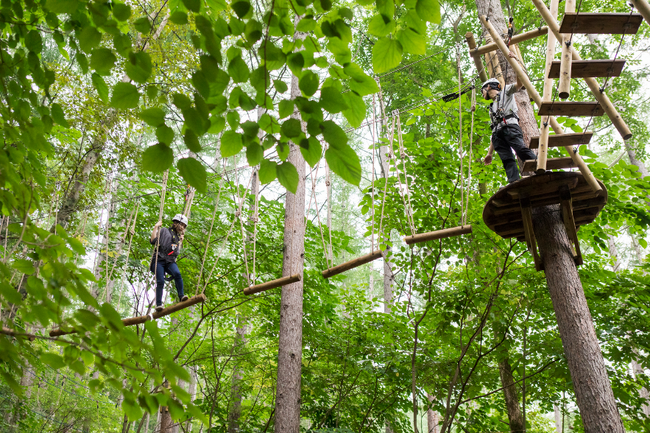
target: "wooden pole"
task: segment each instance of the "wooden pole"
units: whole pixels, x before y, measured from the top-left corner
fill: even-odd
[[[511,41],[511,45],[521,42],[536,38],[536,37],[544,35],[548,33],[548,27],[544,26],[534,30],[516,35],[512,37]],[[498,45],[495,43],[489,43],[477,48],[470,47],[476,55],[483,55],[492,51],[498,50]]]
[[[650,24],[650,4],[645,0],[630,0],[633,5],[639,12],[642,15],[646,22]]]
[[[371,253],[352,260],[339,265],[321,272],[324,278],[329,278],[344,272],[375,260],[382,257],[382,250],[376,250]]]
[[[462,226],[446,229],[425,233],[413,235],[414,236],[407,236],[403,238],[404,242],[410,245],[427,241],[440,239],[458,236],[472,233],[472,226],[470,225]]]
[[[627,140],[632,137],[632,133],[606,94],[600,91],[600,87],[597,81],[591,77],[584,78],[594,96],[598,101],[624,140]],[[555,35],[558,39],[562,39],[559,32],[559,26],[542,0],[532,0],[534,4],[546,22],[549,28]],[[572,45],[571,50],[573,60],[583,60]]]
[[[490,73],[490,78],[496,78],[500,83],[502,88],[506,87],[505,86],[505,78],[502,70],[501,65],[496,52],[491,52],[486,54],[485,58],[485,62]],[[490,35],[486,35],[486,41],[490,41],[492,40]]]
[[[558,94],[561,99],[566,99],[570,96],[572,61],[572,54],[571,50],[572,42],[572,34],[562,34],[562,52],[560,68],[560,75],[558,88]],[[565,0],[565,13],[575,13],[575,0]],[[554,17],[558,17],[556,13]]]
[[[469,50],[471,57],[472,57],[478,72],[482,82],[488,81],[488,77],[479,55],[476,50],[476,43],[472,32],[467,32],[465,36],[466,41],[470,50]]]
[[[201,294],[175,304],[166,308],[159,312],[153,312],[152,314],[130,318],[123,319],[122,322],[124,326],[130,326],[144,323],[150,320],[154,320],[171,314],[196,304],[204,302],[206,298],[205,294]],[[79,332],[75,329],[68,331],[66,331],[59,329],[55,329],[48,332],[51,337],[66,335]]]
[[[557,40],[554,34],[550,32],[547,37],[546,64],[542,102],[550,102],[554,80],[549,77],[549,73],[554,57],[556,44]],[[537,173],[542,173],[546,171],[546,166],[548,154],[549,131],[550,127],[549,116],[541,117],[539,148],[538,147]],[[557,18],[559,0],[551,0],[551,14]]]
[[[244,289],[244,294],[249,295],[257,293],[279,287],[296,282],[301,281],[301,277],[298,273],[293,275],[284,277],[264,283],[248,287],[249,288]]]
[[[508,55],[509,51],[505,43],[498,35],[492,24],[488,21],[486,16],[482,15],[480,18],[485,27],[492,34],[494,39],[503,53],[506,59],[524,85],[529,95],[539,107],[542,102],[542,98],[533,85],[526,74],[518,63]],[[578,167],[593,191],[599,194],[604,194],[602,189],[589,169],[582,159],[581,156],[574,152],[571,146],[565,147],[574,162]],[[551,126],[556,134],[563,134],[564,131],[555,118],[549,115],[549,122]],[[549,11],[544,7],[547,12]]]

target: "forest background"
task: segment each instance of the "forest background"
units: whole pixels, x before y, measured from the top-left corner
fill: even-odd
[[[2,147],[0,154],[0,293],[3,333],[0,337],[2,431],[154,432],[167,417],[174,421],[170,431],[252,432],[279,431],[276,411],[281,289],[245,297],[245,286],[282,277],[286,198],[304,194],[304,254],[301,349],[300,430],[312,432],[499,432],[512,430],[503,384],[509,380],[525,427],[529,432],[583,431],[544,275],[536,271],[524,244],[499,238],[482,223],[482,205],[506,180],[499,162],[481,165],[490,134],[486,104],[478,95],[474,111],[471,91],[447,103],[441,96],[481,84],[463,38],[470,30],[485,44],[475,2],[426,0],[333,2],[329,0],[216,1],[186,0],[153,1],[3,0],[0,4],[0,75]],[[628,431],[650,431],[648,397],[650,280],[645,255],[649,217],[647,205],[648,57],[650,27],[645,22],[636,36],[575,36],[575,46],[584,58],[612,58],[614,51],[628,62],[622,76],[608,81],[607,93],[635,135],[624,143],[606,118],[558,120],[577,133],[589,124],[596,137],[579,151],[608,190],[608,203],[595,222],[578,231],[585,262],[579,270],[621,415]],[[125,328],[120,319],[148,314],[153,297],[150,234],[154,224],[190,208],[192,213],[179,262],[187,295],[206,294],[206,302],[146,324]],[[526,70],[541,94],[546,37],[518,44]],[[501,6],[519,34],[543,25],[531,2],[507,0]],[[472,235],[406,247],[400,237],[464,224],[473,225]],[[377,248],[388,257],[325,281],[320,271]],[[583,0],[582,11],[630,12],[624,2]],[[590,100],[585,83],[573,80],[572,99]],[[80,330],[64,337],[48,337],[50,329]],[[305,172],[295,161],[298,154],[309,164]],[[165,303],[175,303],[172,287]]]

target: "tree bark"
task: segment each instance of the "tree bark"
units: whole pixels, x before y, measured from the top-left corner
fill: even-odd
[[[428,433],[438,433],[438,424],[439,420],[438,417],[438,413],[430,407],[427,411],[427,421]],[[427,397],[430,405],[431,406],[435,398],[430,394],[427,393]]]
[[[562,415],[559,406],[555,405],[554,406],[554,419],[557,433],[563,433],[562,430]]]
[[[642,387],[639,392],[640,396],[645,400],[645,404],[642,405],[642,412],[646,417],[650,417],[650,392],[644,387]],[[634,379],[636,380],[639,375],[645,374],[643,367],[633,358],[631,365]]]
[[[503,392],[509,421],[510,431],[515,432],[521,432],[525,431],[525,427],[522,413],[519,402],[519,398],[517,390],[517,386],[514,381],[512,373],[512,369],[506,352],[506,356],[499,360],[498,364],[500,377],[503,388]]]
[[[300,433],[301,377],[302,353],[303,278],[299,281],[283,287],[281,294],[281,302],[277,381],[275,415],[275,433]],[[297,168],[299,180],[296,194],[287,191],[285,209],[283,275],[303,274],[304,262],[305,214],[305,161],[298,146],[291,141],[288,161]],[[291,84],[291,97],[295,98],[301,95],[298,76],[292,75]],[[307,34],[300,32],[296,32],[293,39],[304,39]],[[291,118],[300,119],[300,113],[295,111]],[[300,16],[295,17],[296,26],[300,20]],[[307,125],[301,121],[303,132]]]
[[[558,323],[559,330],[572,379],[578,405],[586,433],[607,432],[618,433],[625,432],[609,380],[589,309],[578,273],[572,257],[572,248],[560,215],[559,204],[533,209],[533,224],[545,270],[548,287]]]
[[[160,420],[160,428],[159,433],[171,433],[172,429],[172,421],[170,413],[167,407],[161,407]]]

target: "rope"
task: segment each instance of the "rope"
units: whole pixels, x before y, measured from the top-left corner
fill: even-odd
[[[132,226],[130,228],[130,232],[131,236],[129,242],[129,244],[127,250],[127,254],[125,259],[125,263],[128,267],[128,262],[130,254],[132,242],[135,235],[135,231],[140,203],[139,200],[136,207],[136,208]],[[121,302],[121,298],[124,291],[122,291],[124,290],[120,291],[120,296],[118,300],[118,306],[119,306]]]
[[[382,203],[382,207],[380,219],[380,225],[379,232],[383,234],[383,225],[385,204],[387,192],[388,184],[388,173],[385,173],[385,185]],[[393,120],[391,128],[390,137],[390,142],[391,150],[388,156],[389,160],[388,164],[390,164],[390,159],[394,159],[392,157],[394,153],[393,151],[394,131],[395,133],[396,116],[393,116]],[[397,176],[399,181],[399,172],[396,172]]]
[[[138,201],[136,205],[132,210],[125,226],[125,230],[120,244],[119,251],[115,255],[113,262],[113,265],[108,273],[106,283],[107,290],[106,291],[106,303],[108,300],[108,288],[112,279],[113,274],[115,269],[118,258],[121,253],[121,247],[126,241],[129,231],[131,227],[133,218],[137,214],[139,207],[140,202]],[[129,248],[130,250],[131,243],[129,243]]]
[[[406,65],[391,71],[385,73],[380,75],[376,75],[375,78],[378,79],[393,74],[410,67],[416,64],[435,56],[443,53],[447,50],[445,49],[430,55],[418,60],[412,62]]]
[[[331,216],[331,208],[332,210],[331,201],[331,194],[332,190],[329,165],[326,160],[326,182],[327,194],[328,216],[328,222],[329,242],[329,246],[328,255],[329,259],[333,264],[333,254],[332,239]]]
[[[371,252],[373,252],[375,243],[374,241],[375,237],[375,165],[376,143],[375,135],[376,117],[376,96],[377,95],[373,94],[373,124],[371,127],[372,149],[372,157],[371,180],[371,204],[372,202],[371,211],[372,222],[371,229]]]
[[[472,173],[471,169],[471,165],[473,157],[473,139],[474,125],[476,106],[476,89],[473,89],[471,99],[471,110],[472,114],[471,119],[470,142],[469,146],[468,163],[468,176],[467,185],[466,204],[465,217],[463,221],[463,225],[465,225],[467,221],[467,217],[469,212],[469,202],[471,183],[471,177]]]
[[[260,196],[259,187],[259,171],[253,173],[255,185],[254,210],[252,219],[253,225],[253,263],[252,280],[252,284],[255,285],[256,279],[256,243],[257,229],[257,225],[259,218],[259,194]]]
[[[614,58],[612,62],[612,67],[609,68],[608,74],[603,84],[600,88],[600,91],[602,94],[607,87],[608,82],[612,76],[613,68],[613,64],[616,60],[620,49],[624,40],[626,33],[622,33],[618,46],[616,50]],[[630,4],[631,10],[630,8],[630,13],[628,17],[628,20],[624,28],[628,26],[634,11],[634,5]]]
[[[464,157],[463,152],[463,142],[462,137],[463,133],[462,126],[462,98],[461,91],[462,81],[462,77],[460,65],[460,52],[457,45],[457,59],[458,79],[459,99],[458,97],[459,133],[459,143],[458,152],[460,160],[461,188],[461,225],[464,225],[464,214],[463,210],[464,202],[464,180],[463,161]]]
[[[401,122],[398,113],[395,113],[397,127],[399,151],[400,151],[400,158],[402,162],[403,171],[405,176],[405,185],[403,185],[396,160],[397,158],[393,159],[399,184],[400,194],[404,203],[408,222],[411,230],[411,236],[415,235],[416,231],[413,219],[411,207],[409,187],[408,184],[408,178],[405,164],[406,154],[403,145],[403,139],[401,127]],[[391,147],[394,145],[391,141]]]
[[[159,210],[159,215],[158,222],[162,222],[162,220],[164,213],[164,208],[166,192],[169,172],[169,170],[166,170],[163,175],[161,195],[161,200]],[[154,252],[155,252],[154,267],[153,266],[154,274],[152,280],[152,284],[156,283],[156,278],[158,258],[159,246],[160,230],[162,226],[158,227],[155,247]],[[149,314],[151,308],[151,304],[150,302],[146,314]]]
[[[315,205],[315,209],[318,221],[319,228],[323,249],[326,253],[326,263],[328,268],[333,267],[333,256],[331,259],[329,252],[331,252],[331,242],[330,245],[330,250],[328,251],[325,243],[321,220],[320,219],[320,209],[318,205],[315,191],[316,189],[317,178],[320,162],[323,158],[321,157],[311,178],[312,184],[312,191],[309,204],[307,211],[307,215],[311,210],[311,204],[313,198]],[[331,241],[331,229],[330,231],[330,243]],[[329,176],[329,173],[326,175]]]
[[[206,246],[202,260],[201,265],[198,281],[200,282],[203,273],[205,261],[206,259],[209,246],[214,225],[215,218],[219,203],[220,199],[220,196],[223,184],[223,176],[220,181],[216,200],[212,215],[211,224],[209,232],[206,243]]]

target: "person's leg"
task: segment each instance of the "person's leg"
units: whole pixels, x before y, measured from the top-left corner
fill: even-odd
[[[508,178],[508,183],[512,183],[520,178],[515,158],[509,145],[504,139],[503,128],[492,136],[492,143],[495,150],[501,159]]]
[[[179,301],[183,299],[184,295],[184,289],[183,280],[179,268],[175,262],[168,265],[167,271],[174,279]]]
[[[532,160],[536,160],[537,156],[534,152],[525,145],[523,138],[523,133],[519,125],[512,125],[507,127],[506,136],[509,144],[517,155],[517,157],[523,161]]]
[[[157,284],[156,287],[156,306],[162,306],[162,302],[163,292],[165,281],[165,268],[164,263],[158,262],[156,268],[156,280]]]

